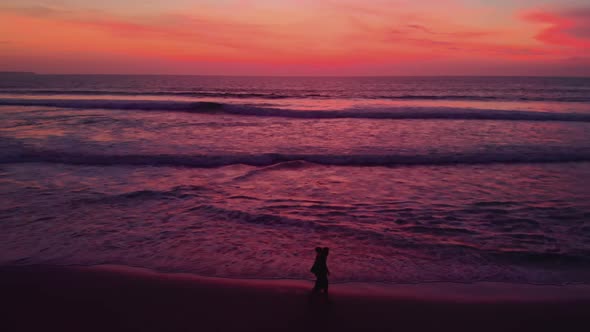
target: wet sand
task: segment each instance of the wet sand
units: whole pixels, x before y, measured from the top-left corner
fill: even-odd
[[[86,267],[28,266],[28,267],[0,267],[0,289],[2,300],[0,330],[5,331],[249,331],[272,330],[295,331],[351,331],[355,330],[410,331],[587,331],[590,317],[590,286],[558,286],[506,285],[489,283],[471,284],[432,284],[385,286],[370,284],[353,284],[331,285],[330,296],[310,295],[311,281],[221,279],[198,277],[192,275],[155,273],[147,270],[108,266]]]

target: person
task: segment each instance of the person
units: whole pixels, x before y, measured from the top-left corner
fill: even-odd
[[[315,247],[316,257],[313,265],[311,271],[316,277],[316,281],[313,290],[314,292],[318,292],[323,290],[324,293],[328,293],[328,276],[330,273],[327,264],[327,259],[329,252],[329,247],[320,248],[322,247]]]

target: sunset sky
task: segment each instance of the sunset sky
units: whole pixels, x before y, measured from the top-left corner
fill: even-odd
[[[3,0],[0,4],[0,71],[32,71],[43,73],[213,74],[232,75],[590,75],[590,3],[586,0],[423,0],[167,0],[106,0],[96,1],[74,0],[35,1],[29,0]]]

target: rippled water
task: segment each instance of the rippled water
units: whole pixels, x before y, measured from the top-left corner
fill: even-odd
[[[590,79],[557,78],[238,78],[131,76],[39,76],[0,82],[0,261],[5,264],[121,264],[215,276],[266,278],[308,278],[315,245],[331,246],[330,267],[333,281],[406,282],[448,281],[467,282],[483,280],[531,283],[590,282]]]

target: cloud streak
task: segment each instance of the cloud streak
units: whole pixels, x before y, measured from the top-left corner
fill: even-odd
[[[537,10],[526,12],[521,17],[530,22],[542,24],[546,26],[534,36],[537,40],[547,44],[565,46],[579,48],[586,48],[590,47],[590,7],[564,11],[557,11]]]
[[[13,56],[29,54],[31,49],[46,59],[62,59],[75,56],[80,63],[96,61],[95,57],[107,59],[113,64],[124,56],[146,64],[158,62],[159,66],[173,68],[172,63],[201,64],[221,63],[242,68],[285,67],[303,67],[332,72],[327,68],[357,68],[394,65],[420,67],[425,64],[452,63],[455,69],[460,62],[470,63],[469,69],[494,61],[507,62],[506,68],[514,68],[526,61],[538,63],[553,63],[573,58],[587,58],[590,36],[590,9],[586,7],[562,9],[557,6],[551,10],[534,8],[521,12],[496,9],[496,14],[489,12],[489,8],[464,6],[465,1],[451,0],[438,1],[376,0],[371,2],[356,0],[310,0],[201,2],[196,6],[179,10],[177,0],[170,0],[170,7],[158,3],[159,10],[135,12],[129,9],[116,11],[111,7],[23,6],[17,2],[0,8],[0,33],[19,42],[7,47]],[[501,15],[491,20],[490,15]]]

